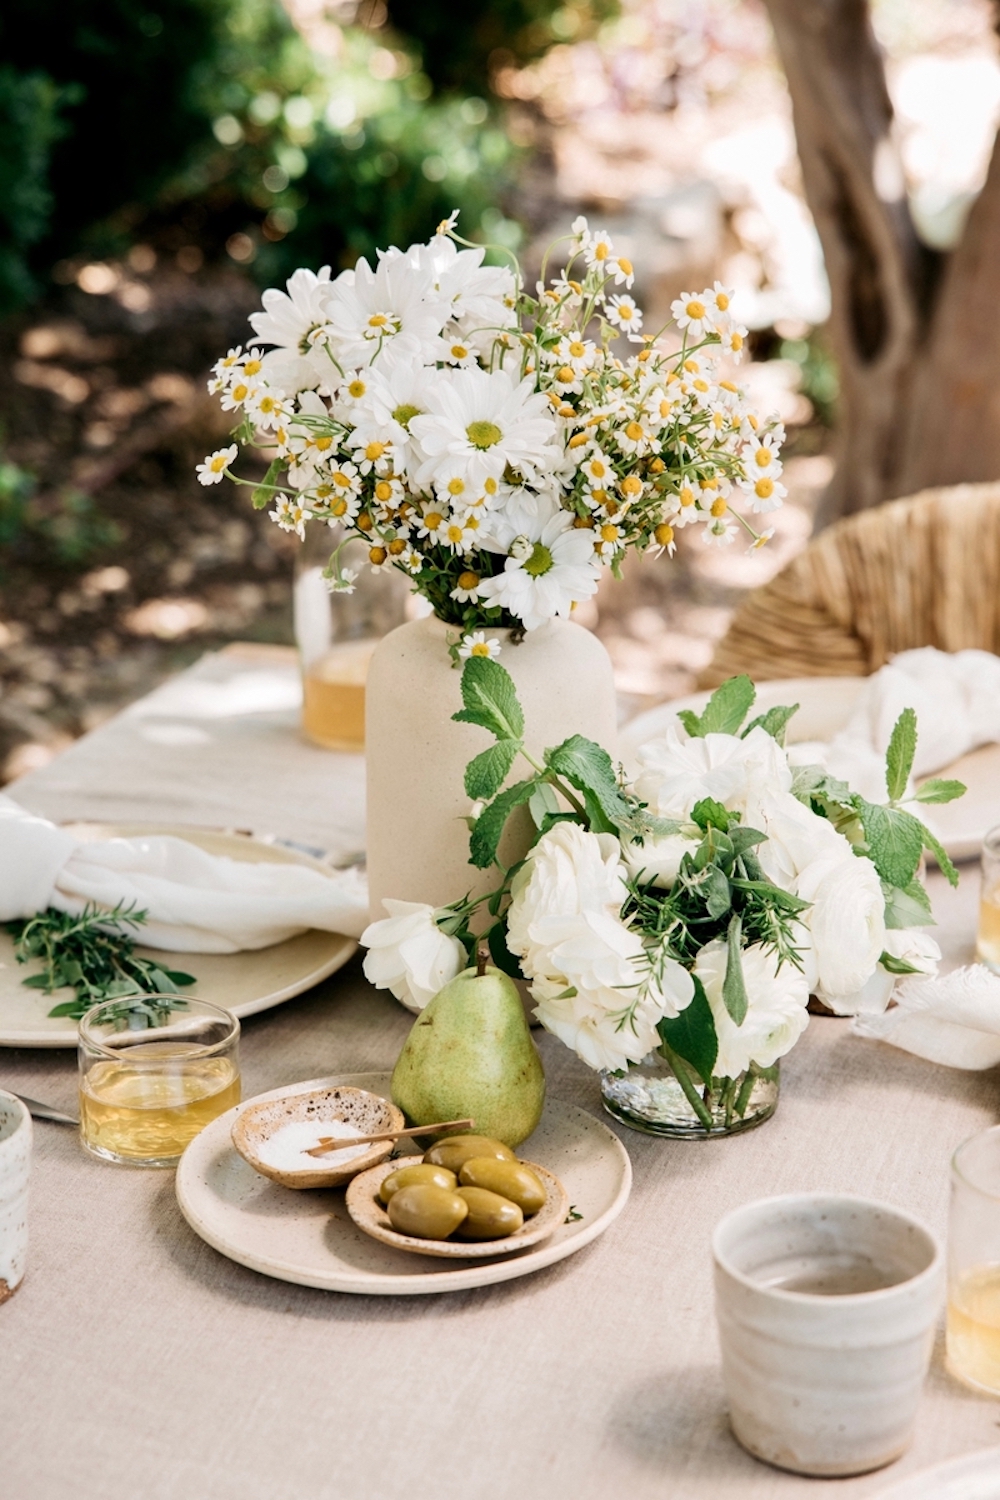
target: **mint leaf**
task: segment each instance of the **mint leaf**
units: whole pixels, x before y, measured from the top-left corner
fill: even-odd
[[[560,807],[557,795],[549,783],[545,782],[539,782],[529,801],[529,812],[537,828],[541,830],[547,817],[555,817],[560,815]]]
[[[523,737],[524,718],[513,681],[508,672],[497,662],[487,657],[470,657],[466,662],[462,673],[461,686],[464,708],[451,716],[453,720],[475,724],[488,730],[499,739],[519,740]]]
[[[883,882],[883,892],[885,899],[885,924],[888,929],[896,929],[935,924],[929,897],[919,880],[915,879],[903,890]]]
[[[732,816],[726,808],[716,800],[711,798],[703,798],[692,809],[691,818],[704,832],[711,826],[727,834]]]
[[[947,803],[964,795],[968,788],[958,780],[932,778],[925,782],[917,791],[913,800],[922,803]]]
[[[697,734],[702,737],[710,733],[722,733],[735,735],[739,730],[756,698],[756,690],[749,676],[741,675],[727,680],[714,692],[700,717]]]
[[[778,744],[784,746],[787,726],[791,719],[798,710],[799,704],[788,706],[775,706],[753,720],[742,731],[741,738],[746,738],[754,728],[761,727],[776,740]]]
[[[470,863],[481,869],[486,868],[495,862],[499,843],[508,818],[516,808],[528,802],[537,784],[535,777],[513,785],[500,793],[483,809],[470,834]]]
[[[700,726],[701,721],[699,716],[693,710],[687,709],[682,709],[677,711],[677,717],[690,735],[694,737],[699,737],[702,732]]]
[[[903,796],[911,773],[917,742],[917,725],[916,714],[912,708],[904,708],[893,728],[886,756],[886,783],[890,801],[896,801]]]
[[[509,976],[518,980],[523,978],[518,958],[511,953],[507,945],[507,923],[506,916],[490,928],[486,936],[490,954],[496,967]]]
[[[919,864],[924,841],[924,830],[922,824],[910,814],[895,808],[869,803],[858,797],[854,802],[863,827],[870,857],[883,881],[891,885],[905,889],[914,878]]]
[[[884,950],[880,956],[879,963],[887,972],[896,975],[910,975],[924,972],[924,971],[885,951]]]
[[[926,826],[914,819],[921,831],[923,844],[934,857],[949,883],[953,887],[957,887],[959,880],[958,872],[944,848],[939,841]]]
[[[555,748],[546,750],[544,758],[547,766],[582,794],[591,830],[595,832],[615,832],[631,818],[631,809],[619,786],[611,759],[603,748],[580,735],[574,735]]]
[[[748,1000],[742,968],[741,955],[741,942],[742,932],[739,914],[734,914],[730,921],[727,934],[727,965],[722,990],[723,1001],[732,1019],[737,1026],[742,1025],[748,1011]]]
[[[464,782],[467,795],[474,800],[488,800],[495,795],[503,784],[519,751],[521,742],[515,739],[502,739],[475,757],[466,768]]]
[[[706,1086],[710,1086],[718,1053],[718,1040],[711,1008],[702,984],[698,977],[692,974],[694,985],[694,997],[686,1008],[675,1019],[661,1019],[656,1026],[660,1036],[670,1049],[691,1065]]]

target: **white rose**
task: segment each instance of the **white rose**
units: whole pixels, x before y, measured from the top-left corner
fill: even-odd
[[[636,757],[643,768],[635,782],[635,791],[657,816],[687,819],[696,803],[709,796],[730,809],[742,812],[753,793],[790,791],[791,775],[784,751],[768,733],[758,726],[745,738],[721,733],[694,738],[673,727],[662,738],[641,746]]]
[[[725,1005],[722,993],[728,959],[728,944],[716,939],[697,954],[694,971],[704,987],[712,1012],[718,1039],[718,1053],[714,1073],[718,1078],[734,1078],[745,1072],[751,1062],[767,1068],[791,1050],[809,1022],[808,1005],[809,989],[805,976],[788,961],[778,968],[776,955],[757,944],[746,948],[740,954],[748,1003],[747,1013],[741,1026],[736,1026]]]
[[[823,854],[805,868],[794,883],[794,893],[813,904],[801,917],[810,931],[812,960],[807,972],[818,996],[833,1009],[839,1009],[838,1000],[845,1001],[863,988],[872,977],[886,942],[883,892],[878,874],[870,859],[849,854],[843,857]]]
[[[366,978],[377,988],[386,988],[410,1010],[417,1012],[423,1009],[441,988],[465,968],[468,961],[465,948],[456,938],[443,932],[435,920],[441,911],[425,904],[385,899],[383,904],[390,916],[370,924],[361,936],[360,942],[368,948],[363,967]]]
[[[683,834],[671,834],[658,838],[647,837],[641,845],[637,843],[625,843],[622,848],[622,857],[631,876],[645,884],[651,881],[656,888],[670,889],[675,882],[683,856],[687,853],[693,853],[698,846],[699,840],[686,838]]]
[[[512,882],[512,899],[508,914],[508,948],[526,961],[525,970],[543,971],[542,955],[534,953],[538,942],[533,935],[538,923],[548,915],[563,917],[585,911],[599,911],[617,917],[628,895],[620,862],[621,850],[618,840],[611,834],[595,835],[570,822],[560,822],[542,836]]]

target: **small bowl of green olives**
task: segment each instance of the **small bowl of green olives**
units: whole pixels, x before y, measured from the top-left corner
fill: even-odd
[[[357,1227],[384,1243],[412,1253],[462,1259],[478,1259],[513,1253],[548,1238],[566,1219],[569,1197],[557,1177],[536,1163],[519,1161],[508,1147],[490,1138],[472,1135],[450,1135],[440,1140],[421,1157],[407,1156],[379,1164],[355,1177],[347,1188],[346,1207]]]

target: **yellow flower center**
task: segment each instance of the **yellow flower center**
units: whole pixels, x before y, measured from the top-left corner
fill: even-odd
[[[674,538],[674,530],[672,526],[667,523],[661,523],[655,528],[654,535],[655,541],[661,546],[665,547],[670,545]]]
[[[355,379],[350,382],[348,386],[348,393],[354,399],[359,399],[366,393],[367,387],[364,381],[360,379]]]
[[[337,517],[342,517],[346,512],[348,508],[348,503],[346,499],[340,498],[332,503],[331,508],[331,514]]]
[[[696,299],[692,299],[685,305],[685,312],[688,317],[693,320],[701,320],[705,315],[706,310],[704,304],[700,301]]]
[[[573,522],[573,527],[577,529],[594,529],[594,524],[593,518],[586,516],[587,517],[576,516]]]
[[[386,445],[377,441],[372,441],[366,445],[365,452],[366,459],[370,461],[375,461],[382,457],[386,449]]]
[[[458,587],[465,591],[470,591],[476,588],[480,581],[479,575],[471,571],[464,571],[459,575],[458,582]]]
[[[759,468],[768,468],[772,459],[771,451],[765,447],[759,447],[755,454],[755,462]]]
[[[324,452],[328,450],[332,445],[332,437],[328,435],[315,438],[315,446],[319,451]]]
[[[743,336],[737,332],[733,332],[729,338],[729,347],[735,352],[741,352],[744,342]]]
[[[420,414],[420,409],[412,405],[406,404],[401,404],[392,413],[393,419],[402,426],[404,430],[408,430],[410,422],[414,416]]]
[[[606,466],[601,459],[595,458],[591,460],[588,466],[589,473],[594,478],[603,478],[607,471]]]
[[[629,475],[621,482],[621,491],[624,496],[628,498],[633,498],[642,494],[642,481],[635,475]]]
[[[712,516],[717,518],[723,516],[726,512],[728,508],[727,503],[721,496],[712,502],[711,509]]]
[[[486,478],[484,485],[484,492],[492,496],[497,494],[499,487],[498,482],[493,476]]]
[[[754,487],[755,493],[760,499],[768,499],[773,495],[774,489],[774,483],[772,479],[766,476],[757,480]]]
[[[595,249],[595,261],[602,262],[607,259],[610,251],[610,247],[607,242],[599,242]]]
[[[612,543],[618,539],[619,533],[619,528],[615,525],[609,523],[601,526],[600,531],[601,538],[606,542]]]
[[[248,376],[252,376],[260,372],[263,363],[259,360],[251,359],[244,364],[244,374]]]
[[[375,329],[385,328],[389,321],[385,314],[378,313],[370,316],[368,320],[368,326]]]
[[[332,475],[332,482],[337,485],[344,488],[350,488],[351,484],[351,479],[342,471],[339,470]]]
[[[710,388],[708,383],[700,378],[693,381],[693,384],[695,389],[702,393],[708,392]]]
[[[726,311],[730,304],[730,300],[727,294],[723,292],[718,292],[715,297],[716,307],[721,311]]]
[[[502,430],[494,423],[487,420],[476,420],[469,424],[466,429],[467,436],[471,444],[478,449],[485,450],[499,443],[503,437]]]
[[[598,505],[608,505],[610,497],[605,489],[601,488],[595,488],[592,492],[592,498]]]
[[[660,458],[655,458],[650,464],[649,468],[651,473],[658,474],[663,473],[666,467],[664,461]]]
[[[393,556],[400,556],[405,550],[406,544],[403,539],[397,538],[389,543],[388,550],[389,554]]]
[[[694,495],[692,490],[687,486],[683,486],[679,492],[679,500],[682,507],[690,507],[694,502]]]
[[[242,383],[233,387],[231,394],[235,402],[242,403],[246,398],[249,393],[249,387]]]
[[[633,265],[626,257],[618,256],[618,265],[622,272],[627,276],[633,274]]]
[[[375,498],[384,503],[390,500],[392,496],[392,488],[390,484],[384,480],[376,484],[374,492]]]
[[[563,365],[556,373],[556,378],[559,383],[570,384],[575,380],[575,373],[571,366]]]
[[[387,554],[386,549],[380,546],[373,546],[369,552],[369,559],[372,564],[376,566],[382,565],[386,560]]]
[[[370,532],[373,528],[373,522],[371,517],[366,513],[362,513],[357,519],[355,523],[358,529],[364,532]]]
[[[738,392],[737,386],[731,382],[724,380],[720,380],[719,383],[720,388],[734,394]]]
[[[225,470],[228,460],[226,454],[222,453],[217,455],[211,460],[210,466],[212,473],[219,473]]]
[[[627,303],[620,303],[617,308],[617,315],[620,320],[624,322],[630,321],[634,315],[634,309]]]
[[[587,433],[582,432],[574,435],[570,440],[568,445],[570,449],[574,449],[584,446],[589,441],[589,437]]]
[[[484,642],[476,642],[471,648],[470,655],[474,657],[490,657],[490,649],[488,643]]]
[[[585,356],[586,352],[586,347],[584,342],[578,340],[570,341],[569,347],[569,353],[572,358],[581,358]]]
[[[453,523],[447,527],[446,535],[448,542],[455,546],[463,540],[463,527],[457,524]]]
[[[449,495],[456,496],[461,495],[464,491],[466,487],[464,481],[458,477],[454,477],[448,483],[447,487]]]
[[[747,420],[752,430],[757,431],[759,424],[758,418],[752,413],[747,413]]]
[[[642,426],[635,420],[628,422],[624,430],[626,436],[632,441],[638,441],[642,439],[644,435]]]
[[[426,528],[430,531],[437,530],[441,525],[444,518],[440,513],[433,511],[425,515],[424,520]]]

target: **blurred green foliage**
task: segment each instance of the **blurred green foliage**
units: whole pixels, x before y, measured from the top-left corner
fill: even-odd
[[[839,380],[836,362],[821,333],[813,332],[808,338],[783,339],[777,347],[778,357],[793,360],[801,369],[800,390],[812,403],[823,426],[832,428],[835,424],[836,404],[839,393]]]
[[[0,308],[15,306],[39,291],[48,268],[60,257],[119,254],[135,239],[179,234],[211,256],[228,250],[264,280],[279,278],[301,263],[345,265],[379,245],[424,237],[453,206],[462,209],[462,228],[470,237],[516,245],[519,227],[501,211],[517,157],[489,87],[496,70],[537,56],[556,40],[578,35],[612,10],[615,0],[491,0],[464,8],[442,0],[363,0],[357,20],[337,21],[351,6],[333,6],[310,42],[294,27],[280,0],[4,0],[0,20]]]
[[[39,493],[35,476],[28,470],[12,462],[0,460],[0,578],[4,577],[5,563],[16,559],[32,558],[70,569],[84,568],[122,541],[121,529],[100,511],[90,495],[70,489],[60,490],[57,494],[43,498]]]

